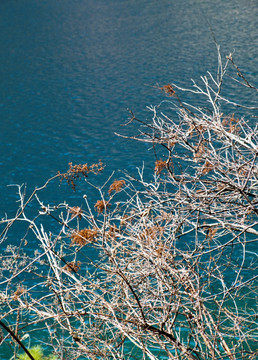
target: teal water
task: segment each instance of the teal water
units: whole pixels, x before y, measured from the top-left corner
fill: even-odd
[[[16,189],[7,185],[27,183],[27,194],[59,171],[66,171],[68,163],[92,163],[102,159],[109,171],[120,169],[131,172],[144,161],[146,170],[153,169],[153,159],[145,146],[120,139],[113,133],[122,131],[120,125],[128,119],[127,107],[131,109],[140,117],[147,118],[146,105],[157,104],[164,96],[153,87],[173,82],[190,87],[191,78],[197,79],[208,70],[215,71],[217,63],[216,50],[207,21],[211,24],[223,55],[233,51],[237,63],[253,83],[257,77],[257,58],[258,40],[257,33],[258,5],[256,0],[219,0],[215,1],[173,0],[73,0],[2,0],[0,4],[0,160],[1,169],[0,218],[6,213],[14,214],[17,208]],[[77,195],[65,188],[54,186],[46,195],[46,200],[65,200],[76,205]],[[252,98],[241,99],[241,94],[233,88],[229,89],[229,95],[240,99],[246,104],[254,102]],[[8,359],[0,350],[1,359]]]
[[[69,162],[95,162],[101,159],[111,168],[132,169],[148,157],[144,148],[132,142],[124,142],[113,134],[120,131],[120,124],[127,120],[127,108],[133,109],[139,116],[148,117],[145,106],[158,103],[162,96],[153,86],[173,81],[186,86],[191,84],[190,78],[196,79],[207,71],[216,69],[216,50],[206,20],[212,25],[223,54],[233,51],[240,67],[254,80],[257,73],[257,1],[201,1],[183,0],[179,2],[171,0],[156,1],[92,0],[59,1],[53,0],[10,0],[0,2],[0,120],[0,149],[1,183],[0,214],[13,208],[9,197],[13,197],[13,190],[5,187],[11,183],[27,183],[28,189],[32,189],[60,170],[64,172]]]

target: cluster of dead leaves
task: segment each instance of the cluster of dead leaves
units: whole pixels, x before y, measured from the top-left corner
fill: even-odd
[[[120,191],[121,191],[122,187],[125,185],[125,181],[123,180],[115,180],[110,186],[109,190],[108,192],[110,196],[112,192],[116,192],[116,193]]]
[[[95,210],[100,214],[104,212],[103,211],[107,208],[111,206],[111,204],[106,201],[102,200],[98,200],[94,206]]]
[[[206,160],[201,172],[202,175],[206,175],[207,174],[214,169],[214,167],[212,163],[210,161]]]
[[[163,86],[159,89],[165,92],[167,94],[169,95],[167,96],[175,96],[175,91],[172,86],[173,85],[169,84]]]
[[[61,182],[65,179],[69,185],[73,186],[72,187],[74,191],[76,187],[75,182],[76,179],[84,178],[88,177],[89,172],[90,173],[94,173],[96,175],[104,169],[103,163],[100,160],[99,163],[90,165],[90,166],[86,163],[87,164],[83,164],[73,165],[71,161],[69,164],[69,168],[67,172],[66,173],[62,173],[58,172],[58,176],[60,177]]]
[[[226,117],[223,119],[222,124],[230,133],[238,133],[240,131],[240,127],[236,125],[239,123],[239,119],[237,119],[233,116],[235,115],[233,113],[232,116]]]
[[[21,295],[25,293],[26,292],[25,288],[19,286],[16,290],[13,295],[12,300],[17,301],[20,296]]]
[[[80,270],[81,262],[79,261],[75,262],[77,261],[73,261],[71,262],[67,262],[65,266],[64,265],[64,270],[65,270],[71,273],[71,272],[75,272],[76,273]]]
[[[98,230],[94,228],[95,229],[86,229],[86,228],[79,231],[75,232],[71,235],[71,245],[69,246],[75,245],[84,246],[89,243],[93,243],[95,241],[98,234]]]
[[[83,212],[81,208],[79,206],[76,206],[69,208],[69,211],[71,215],[71,219],[76,218],[74,217],[78,217],[81,220]]]
[[[161,172],[161,171],[167,167],[167,165],[166,161],[158,160],[156,160],[155,164],[155,168],[154,170],[158,176]]]

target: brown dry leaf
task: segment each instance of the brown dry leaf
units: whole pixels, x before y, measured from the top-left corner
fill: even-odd
[[[200,134],[202,134],[206,131],[206,127],[202,125],[199,125],[196,127]]]
[[[93,164],[89,167],[89,172],[91,172],[95,174],[96,175],[100,172],[102,172],[104,168],[104,166],[101,160],[99,160],[99,163]]]
[[[236,125],[230,124],[230,127],[229,132],[232,133],[238,133],[240,131],[240,127],[239,127]]]
[[[154,169],[157,174],[158,176],[164,168],[166,168],[167,165],[166,161],[158,160],[155,163],[155,169]]]
[[[229,125],[228,131],[231,133],[236,133],[240,131],[240,129],[237,125],[239,121],[239,119],[234,117],[234,114],[231,114],[233,115],[227,117],[223,119],[222,124],[225,128],[226,127]]]
[[[222,125],[225,127],[228,125],[229,121],[227,118],[224,118],[222,121]]]
[[[175,91],[172,86],[171,84],[167,84],[169,85],[165,85],[160,88],[160,90],[164,91],[167,95],[168,93],[168,96],[173,96],[175,95]]]
[[[219,228],[212,228],[210,227],[208,231],[208,235],[207,235],[210,240],[212,240],[214,237],[218,229]]]
[[[207,160],[206,160],[201,172],[202,175],[206,175],[208,173],[213,170],[214,166]]]
[[[78,217],[80,220],[82,217],[82,213],[83,213],[81,208],[77,206],[75,207],[73,207],[69,209],[69,210],[71,214],[71,219],[76,218],[74,217]]]
[[[244,177],[245,179],[247,177],[249,173],[248,168],[246,168],[246,169],[242,167],[242,168],[239,169],[238,172],[239,175]]]
[[[116,225],[111,225],[107,233],[107,236],[112,238],[116,238],[117,234],[120,232]]]
[[[81,262],[79,261],[75,262],[77,261],[71,261],[73,262],[69,262],[62,268],[65,270],[71,273],[72,271],[76,273],[80,270],[80,268]]]
[[[199,145],[195,147],[196,152],[195,153],[194,158],[196,159],[202,157],[203,154],[205,154],[205,147],[203,143],[200,143]]]
[[[71,236],[71,246],[75,244],[81,246],[83,246],[87,244],[87,243],[91,243],[94,242],[98,234],[98,233],[97,229],[92,229],[88,228],[90,229],[83,229],[78,232],[74,232]]]
[[[151,240],[157,239],[161,237],[164,231],[164,228],[160,226],[154,226],[147,228],[140,233],[139,235],[139,239],[147,242],[147,244],[151,243]]]
[[[111,206],[110,203],[106,202],[102,200],[98,200],[94,206],[94,207],[99,214],[103,212],[106,208]]]
[[[121,191],[122,187],[125,185],[125,181],[123,180],[116,180],[110,185],[109,192],[108,190],[109,196],[114,190],[114,192],[118,192]]]
[[[195,130],[195,125],[194,124],[190,124],[188,131],[188,133],[190,137],[191,138],[192,138],[194,130]]]
[[[82,177],[87,178],[89,173],[92,173],[97,174],[103,170],[104,168],[102,161],[100,159],[99,163],[88,166],[88,164],[87,163],[83,164],[73,165],[71,161],[69,164],[69,168],[67,172],[62,174],[58,171],[58,175],[60,178],[61,183],[64,178],[67,182],[69,186],[70,184],[72,187],[74,191],[76,187],[75,185],[75,181],[76,179],[80,179]]]
[[[160,259],[162,257],[164,250],[164,246],[161,242],[158,246],[158,248],[156,250],[157,255]]]
[[[13,300],[15,301],[18,300],[19,296],[25,293],[27,291],[22,287],[18,287],[16,291],[14,293],[12,299]]]

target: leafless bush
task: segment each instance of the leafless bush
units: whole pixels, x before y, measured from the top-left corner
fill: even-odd
[[[37,189],[26,201],[21,187],[19,187],[20,207],[14,219],[5,218],[0,222],[6,226],[1,236],[2,245],[6,242],[6,250],[1,256],[1,318],[20,339],[34,329],[43,328],[52,346],[61,359],[231,359],[256,359],[257,315],[255,306],[257,270],[257,218],[258,174],[257,159],[258,151],[257,126],[236,115],[223,113],[223,104],[242,105],[221,96],[222,85],[228,66],[233,64],[241,76],[239,83],[251,91],[258,91],[246,79],[234,63],[231,54],[223,67],[219,53],[219,64],[216,78],[209,73],[202,78],[202,86],[195,84],[190,91],[172,84],[161,87],[169,98],[157,107],[149,106],[153,118],[148,122],[137,119],[132,112],[128,125],[133,122],[140,122],[140,134],[132,138],[151,144],[156,156],[153,162],[153,177],[146,179],[144,169],[139,169],[137,178],[127,175],[118,181],[111,176],[102,187],[96,187],[100,196],[95,204],[90,204],[85,194],[83,207],[69,207],[66,203],[53,207],[43,204],[39,198],[41,189]],[[8,235],[14,224],[26,223],[26,233],[22,234],[19,248],[9,244]],[[184,103],[181,98],[186,91],[207,98],[208,110]],[[67,174],[58,174],[75,188],[75,181],[81,177],[80,170],[86,166],[71,166]],[[32,200],[37,201],[39,212],[35,219],[27,218],[27,206]],[[52,232],[45,232],[41,219],[46,217],[57,219],[56,226]],[[87,167],[87,177],[82,175],[88,183],[88,173],[99,166]],[[8,340],[8,334],[2,337],[2,342]],[[33,239],[33,252],[28,240]],[[173,116],[167,115],[171,109]]]

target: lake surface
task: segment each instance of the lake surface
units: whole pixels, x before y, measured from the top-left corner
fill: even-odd
[[[215,71],[217,64],[217,53],[209,27],[211,25],[224,56],[234,51],[234,59],[252,83],[257,79],[258,38],[257,34],[258,0],[218,0],[214,1],[166,0],[1,0],[0,5],[0,160],[1,169],[0,216],[15,213],[17,207],[16,189],[7,185],[26,183],[28,193],[59,171],[66,171],[68,163],[94,163],[101,159],[107,166],[108,175],[112,170],[121,169],[131,172],[144,161],[146,168],[153,171],[154,161],[146,146],[119,138],[114,133],[124,131],[120,126],[128,120],[127,108],[132,109],[139,117],[148,118],[146,106],[159,103],[164,96],[153,87],[173,82],[186,86],[191,86],[190,78],[197,79],[208,70]],[[76,195],[71,191],[55,188],[48,193],[49,202],[55,197],[76,203]],[[229,94],[241,100],[241,88],[238,92]],[[254,99],[244,98],[246,104]]]
[[[206,19],[211,25],[224,55],[235,50],[235,58],[241,69],[245,69],[251,82],[257,74],[257,29],[258,1],[220,1],[164,0],[160,1],[140,0],[76,0],[72,1],[64,0],[5,0],[0,3],[0,144],[1,185],[0,200],[0,214],[12,210],[15,190],[5,186],[15,183],[27,183],[28,191],[41,184],[59,170],[66,171],[68,163],[97,162],[100,158],[111,169],[122,169],[131,170],[152,159],[146,152],[146,148],[129,141],[123,141],[114,134],[128,118],[127,108],[133,109],[138,116],[147,117],[146,105],[157,104],[164,96],[152,86],[174,82],[187,86],[191,84],[190,78],[197,79],[208,70],[216,70],[217,58],[216,50]]]

